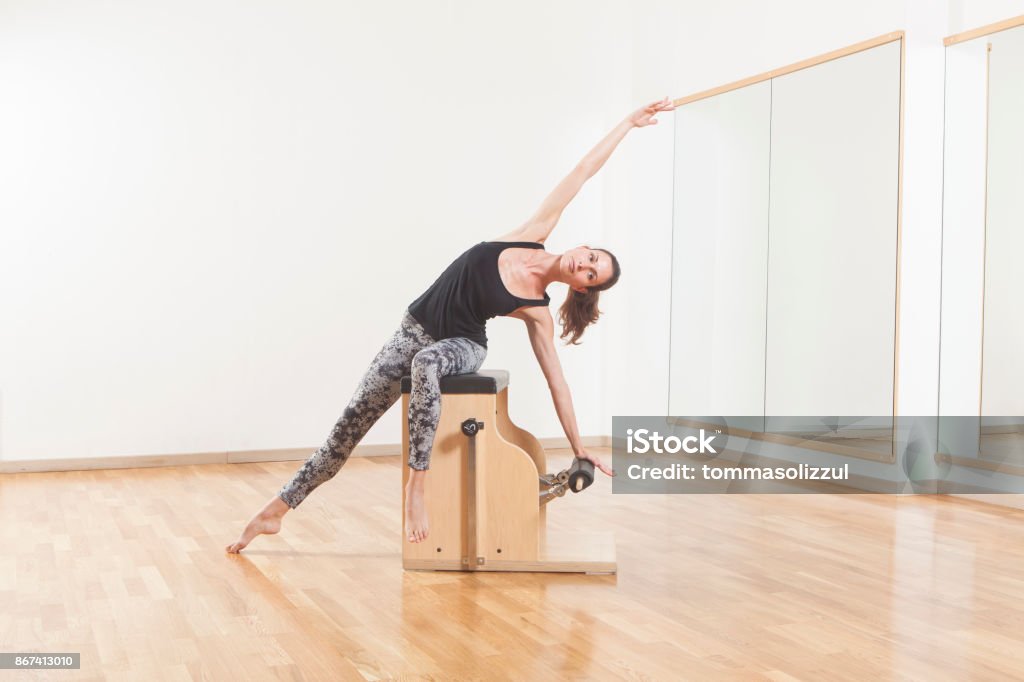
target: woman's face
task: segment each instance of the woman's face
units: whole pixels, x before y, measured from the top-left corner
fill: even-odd
[[[564,281],[573,289],[582,293],[589,287],[600,285],[609,279],[612,274],[612,267],[611,260],[607,253],[584,245],[577,247],[562,254],[560,266]]]

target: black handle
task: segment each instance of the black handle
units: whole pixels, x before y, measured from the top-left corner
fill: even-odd
[[[579,492],[590,486],[594,480],[594,464],[590,460],[574,458],[573,464],[569,469],[568,487],[574,493]]]

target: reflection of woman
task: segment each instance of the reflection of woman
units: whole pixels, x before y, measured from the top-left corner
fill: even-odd
[[[536,213],[519,228],[490,242],[481,242],[460,255],[405,312],[398,329],[374,359],[327,441],[306,461],[290,481],[250,521],[238,540],[225,549],[237,553],[258,534],[279,532],[282,517],[321,484],[334,476],[371,426],[400,396],[400,377],[412,374],[409,414],[410,450],[407,461],[412,471],[407,484],[405,530],[410,541],[419,542],[428,536],[428,520],[424,503],[423,486],[441,406],[439,383],[442,376],[474,372],[481,366],[486,354],[485,320],[500,315],[523,319],[535,354],[548,383],[560,422],[577,457],[591,461],[605,474],[613,472],[581,445],[569,391],[553,343],[553,324],[545,288],[552,282],[568,283],[570,290],[558,313],[564,329],[560,337],[573,344],[598,317],[598,293],[614,285],[621,273],[616,258],[608,251],[583,245],[561,254],[547,253],[543,244],[559,220],[561,213],[586,181],[597,172],[630,129],[656,123],[655,114],[675,108],[667,98],[632,113],[588,153],[544,201]]]

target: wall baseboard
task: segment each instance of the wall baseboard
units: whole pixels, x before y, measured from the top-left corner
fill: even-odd
[[[17,473],[95,470],[101,469],[147,468],[205,464],[223,464],[292,461],[305,461],[318,447],[244,451],[124,456],[0,461],[0,474]],[[357,445],[351,457],[395,456],[400,454],[401,444]],[[581,439],[585,447],[611,447],[611,436],[586,436]],[[567,438],[538,438],[544,449],[567,449],[569,445]]]

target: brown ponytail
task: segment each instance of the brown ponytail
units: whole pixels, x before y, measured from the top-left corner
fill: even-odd
[[[566,298],[559,310],[559,321],[563,328],[560,338],[564,339],[570,337],[566,344],[578,345],[578,340],[590,324],[596,322],[601,313],[598,307],[598,301],[600,292],[613,286],[619,279],[621,271],[618,261],[612,253],[604,249],[595,249],[606,253],[612,262],[612,274],[606,282],[592,287],[588,287],[585,293],[581,293],[570,288]]]

